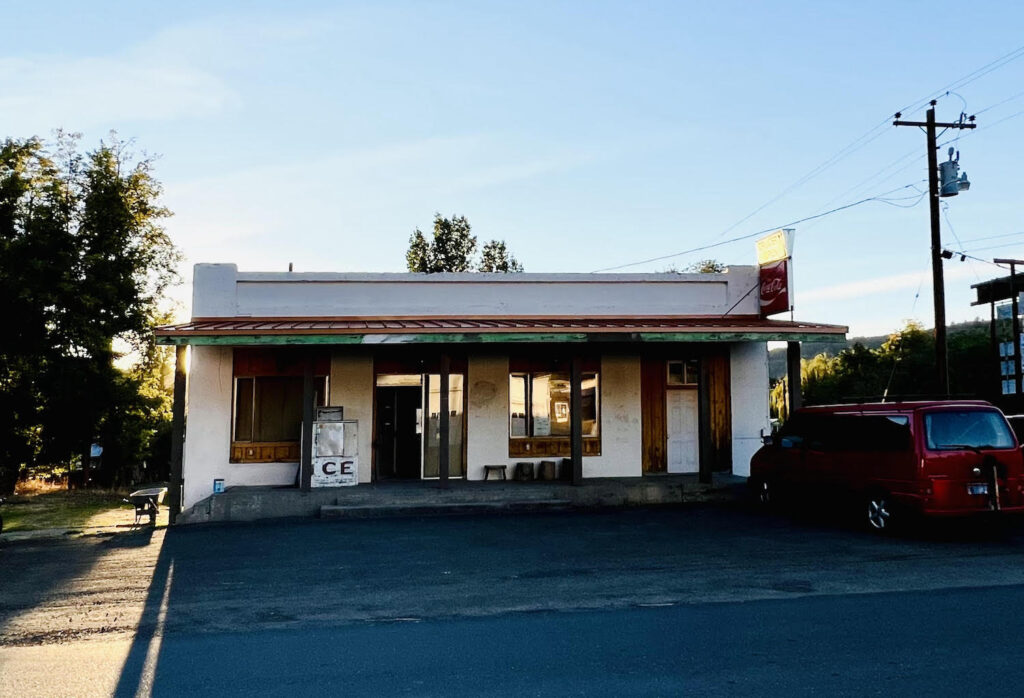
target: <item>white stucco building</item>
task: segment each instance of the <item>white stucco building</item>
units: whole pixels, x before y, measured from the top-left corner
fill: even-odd
[[[211,496],[215,480],[227,487],[273,485],[309,487],[312,461],[301,434],[312,434],[309,404],[343,406],[344,418],[358,423],[357,482],[436,478],[484,480],[485,466],[506,465],[510,476],[515,463],[552,460],[578,478],[635,477],[667,472],[729,471],[743,476],[769,420],[767,341],[796,341],[846,333],[846,327],[764,319],[759,316],[757,267],[735,266],[716,274],[449,274],[241,273],[233,264],[202,264],[195,266],[192,320],[156,330],[158,343],[177,345],[181,372],[187,348],[187,382],[178,380],[178,402],[187,413],[180,478],[181,506],[186,509]]]

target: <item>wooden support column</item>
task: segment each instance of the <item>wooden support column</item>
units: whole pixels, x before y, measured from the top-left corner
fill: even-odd
[[[802,407],[800,342],[791,341],[787,343],[787,398],[789,413],[791,415],[795,411]]]
[[[182,507],[183,497],[183,450],[185,435],[185,414],[187,379],[186,368],[187,345],[176,345],[175,350],[175,368],[173,388],[171,449],[170,456],[170,475],[168,496],[169,524],[174,525]]]
[[[711,435],[711,379],[710,362],[707,357],[701,357],[699,361],[698,395],[698,478],[701,484],[711,484],[713,479],[714,444]]]
[[[312,357],[307,355],[304,362],[302,409],[300,472],[300,489],[308,492],[311,488],[312,462],[312,445],[315,395],[314,384],[314,369]]]
[[[441,488],[449,488],[450,458],[450,416],[449,393],[450,363],[450,356],[446,353],[441,355],[440,360],[439,401],[439,421],[438,425],[439,445],[438,451],[439,463],[439,483]]]
[[[583,454],[582,419],[582,360],[578,355],[574,355],[571,360],[570,377],[570,435],[571,447],[572,485],[581,485],[583,476],[582,458]]]

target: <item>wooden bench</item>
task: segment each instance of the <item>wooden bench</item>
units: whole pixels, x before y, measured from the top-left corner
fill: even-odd
[[[493,472],[501,476],[495,479],[506,480],[507,465],[503,464],[497,465],[496,463],[491,465],[484,465],[485,475],[484,480],[490,479],[490,474]]]

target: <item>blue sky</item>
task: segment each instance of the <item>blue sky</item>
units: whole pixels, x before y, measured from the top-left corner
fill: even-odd
[[[529,271],[592,271],[728,240],[891,190],[890,204],[872,202],[795,227],[796,318],[850,325],[852,335],[893,331],[911,317],[931,326],[928,208],[915,191],[925,185],[924,135],[913,128],[878,127],[896,112],[1024,45],[1024,9],[1016,3],[818,2],[755,3],[219,2],[96,2],[9,3],[4,9],[5,40],[0,49],[0,136],[49,136],[56,127],[83,132],[90,146],[112,129],[158,159],[156,172],[174,215],[167,229],[191,262],[232,261],[253,270],[382,271],[403,271],[407,239],[414,228],[429,229],[434,212],[467,215],[480,239],[503,238]],[[957,142],[972,190],[945,202],[943,244],[984,259],[1024,256],[1024,222],[1018,203],[1024,180],[1024,55],[938,99],[940,121],[979,111],[978,129]],[[947,314],[952,322],[988,313],[971,307],[971,284],[1004,273],[990,263],[947,261]],[[622,271],[656,271],[710,256],[727,263],[753,264],[754,242],[747,240]],[[798,186],[791,187],[864,134],[863,145]]]

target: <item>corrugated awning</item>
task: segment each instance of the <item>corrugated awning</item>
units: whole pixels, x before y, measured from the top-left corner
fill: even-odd
[[[634,342],[687,341],[801,341],[829,336],[845,336],[848,327],[813,323],[769,320],[748,316],[709,317],[703,316],[612,317],[491,317],[373,317],[297,318],[293,317],[197,318],[188,323],[158,327],[155,331],[158,344],[234,345],[315,344],[585,342],[591,340]]]

